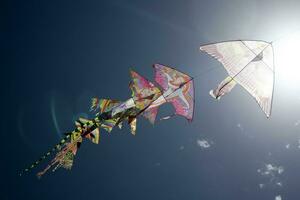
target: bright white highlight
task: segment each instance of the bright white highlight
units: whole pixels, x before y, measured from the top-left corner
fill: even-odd
[[[275,68],[276,78],[277,78],[286,82],[286,84],[291,85],[297,86],[297,84],[300,84],[300,56],[299,52],[300,48],[300,33],[296,34],[293,34],[275,42],[274,44],[275,46],[275,52],[274,50],[275,58]]]
[[[204,140],[197,140],[197,145],[203,149],[206,149],[210,147],[211,146],[209,142],[208,141],[203,139]]]
[[[275,200],[282,200],[281,196],[279,195],[275,197]]]

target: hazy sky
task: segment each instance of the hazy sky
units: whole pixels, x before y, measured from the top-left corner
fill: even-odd
[[[198,50],[201,44],[234,39],[255,39],[273,41],[300,28],[300,1],[244,1],[238,0],[176,1],[127,1],[11,1],[6,3],[2,15],[2,60],[4,95],[2,106],[5,112],[2,116],[2,164],[1,199],[93,199],[116,200],[123,199],[164,200],[168,199],[209,200],[263,200],[279,198],[293,200],[299,199],[300,159],[300,88],[283,78],[284,65],[275,66],[279,72],[276,77],[272,117],[267,119],[251,96],[239,86],[219,102],[214,101],[207,93],[226,77],[225,71],[219,63]],[[61,133],[74,129],[73,121],[80,116],[93,116],[88,113],[90,100],[93,96],[123,100],[130,97],[128,86],[130,79],[128,69],[132,68],[149,79],[153,78],[152,64],[157,62],[175,67],[193,76],[200,75],[195,81],[196,93],[196,106],[194,121],[190,124],[183,118],[173,118],[152,126],[144,119],[138,119],[137,136],[130,135],[128,127],[122,130],[115,129],[110,135],[103,131],[100,144],[83,143],[71,171],[61,169],[38,180],[35,176],[36,170],[26,176],[18,177],[18,172],[36,159],[60,140]],[[170,105],[161,107],[159,115],[166,116],[173,111]],[[280,45],[274,44],[275,52],[280,52]]]

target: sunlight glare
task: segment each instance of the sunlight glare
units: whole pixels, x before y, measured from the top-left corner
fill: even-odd
[[[300,34],[293,34],[278,41],[276,45],[276,41],[275,43],[275,52],[274,50],[275,58],[275,64],[276,68],[275,69],[276,77],[281,80],[286,82],[288,84],[299,85],[300,83],[300,51],[299,53],[300,45]]]

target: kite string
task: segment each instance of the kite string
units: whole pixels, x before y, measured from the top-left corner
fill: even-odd
[[[220,67],[218,66],[212,68],[208,69],[207,69],[195,76],[190,78],[189,80],[183,83],[177,88],[167,95],[165,97],[162,93],[163,98],[165,99],[169,96],[174,93],[181,88],[186,84],[195,79],[216,69]],[[158,95],[158,97],[153,99],[146,107],[139,112],[134,116],[136,117],[138,116],[150,107],[159,97]]]
[[[216,70],[216,69],[220,68],[220,66],[217,66],[207,69],[204,70],[195,76],[194,75],[192,79],[195,79],[200,77],[206,74],[211,72],[212,71]]]
[[[271,42],[272,43],[277,43],[277,42],[287,38],[297,33],[299,33],[300,29],[300,28],[296,28],[298,29],[293,29],[295,30],[291,31],[290,32],[285,34],[281,36],[276,38],[276,39]]]

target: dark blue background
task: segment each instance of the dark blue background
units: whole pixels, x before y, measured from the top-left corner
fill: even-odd
[[[1,199],[111,199],[143,199],[234,200],[273,199],[280,194],[283,199],[295,200],[299,199],[300,164],[298,142],[300,129],[293,123],[298,120],[300,111],[298,90],[286,94],[287,86],[277,81],[274,97],[273,113],[271,119],[267,120],[253,99],[239,86],[219,102],[215,102],[207,93],[227,75],[221,65],[198,50],[200,45],[205,43],[230,39],[259,39],[271,41],[295,28],[299,22],[299,1],[217,1],[185,1],[175,0],[165,1],[155,0],[153,1],[10,1],[3,4],[1,33],[2,105],[3,113],[1,117]],[[59,170],[55,173],[49,173],[40,180],[35,177],[36,170],[28,175],[19,177],[18,172],[36,159],[60,140],[60,132],[68,131],[74,129],[73,122],[78,116],[93,116],[88,113],[90,100],[94,96],[124,100],[130,97],[128,86],[130,79],[128,70],[131,67],[149,79],[153,78],[152,64],[157,62],[175,67],[193,76],[200,75],[195,81],[196,93],[196,106],[194,122],[190,124],[183,118],[177,117],[152,126],[143,118],[138,119],[137,136],[130,135],[127,127],[122,130],[115,129],[110,135],[102,131],[100,145],[95,145],[85,141],[76,157],[72,171]],[[267,163],[284,166],[285,172],[279,177],[284,186],[278,187],[269,184],[267,188],[260,189],[258,185],[270,181],[256,172]],[[197,144],[197,139],[205,139],[213,143],[209,149],[201,149]],[[160,110],[160,117],[172,113],[171,105],[165,105]],[[290,149],[285,148],[285,144],[292,144]]]

